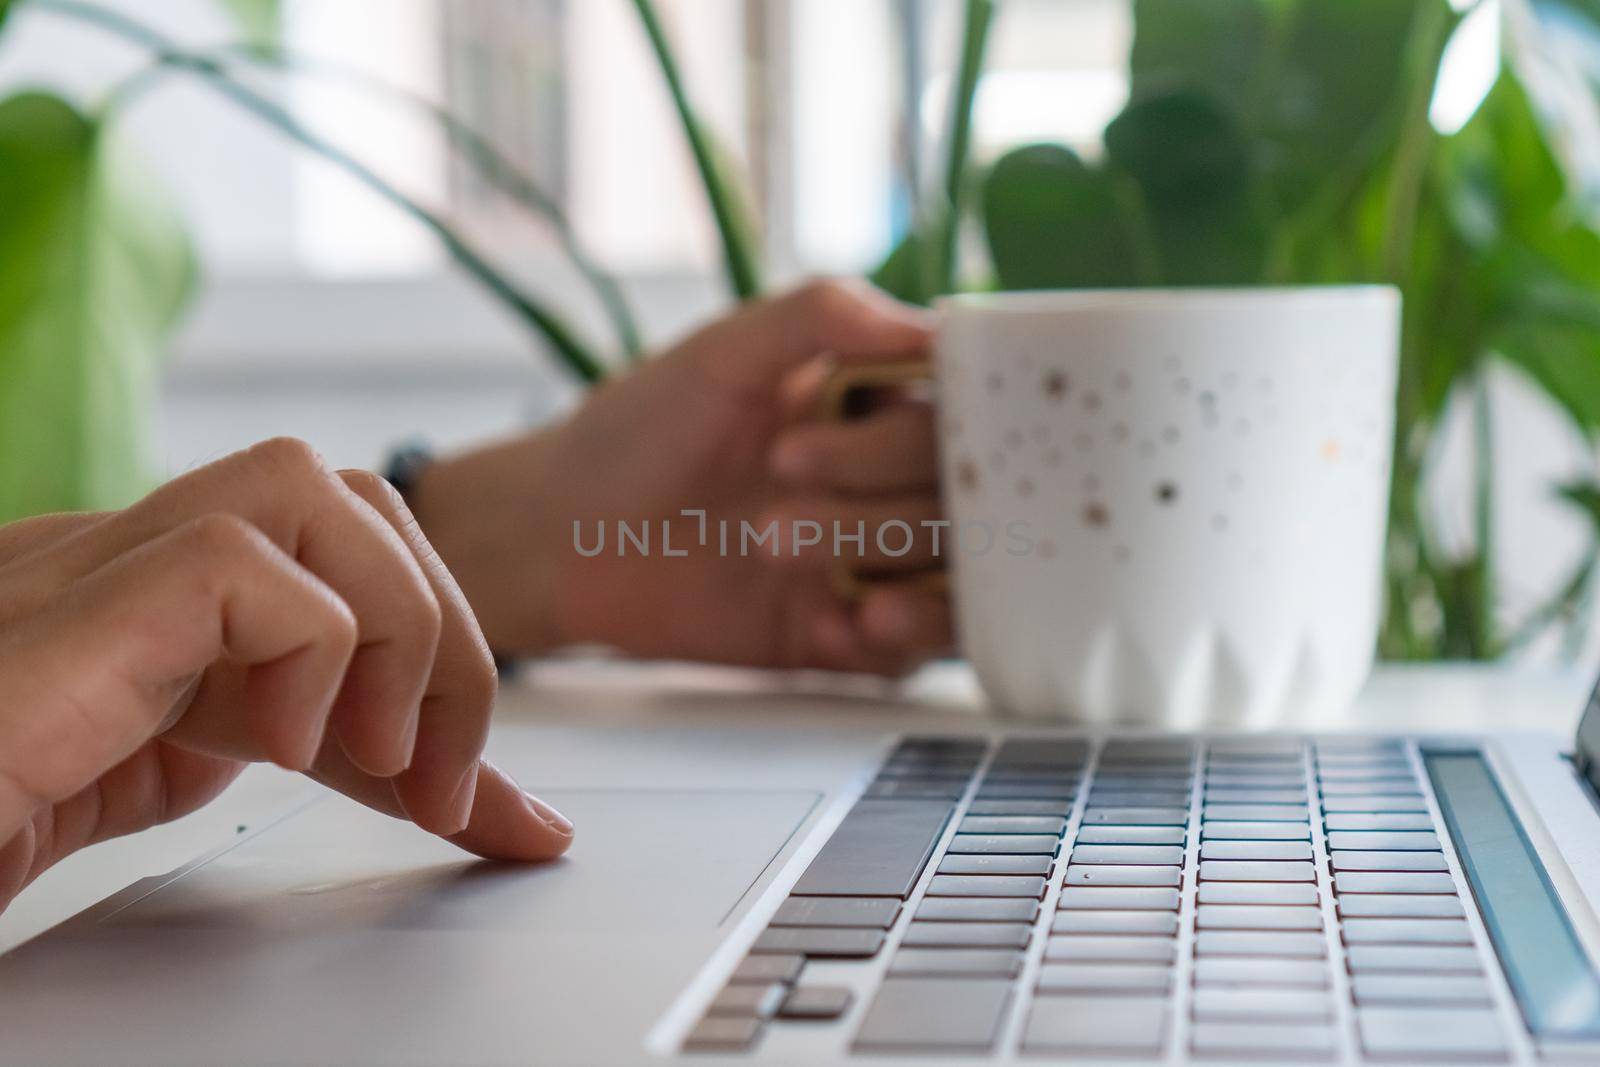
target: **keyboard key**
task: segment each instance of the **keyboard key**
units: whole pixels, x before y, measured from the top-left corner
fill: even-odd
[[[1330,1027],[1299,1024],[1277,1024],[1201,1022],[1191,1028],[1192,1047],[1198,1056],[1221,1058],[1235,1062],[1240,1058],[1260,1058],[1323,1061],[1332,1059],[1337,1048],[1335,1032]]]
[[[1331,987],[1331,974],[1326,961],[1311,959],[1277,958],[1241,958],[1213,956],[1197,959],[1194,964],[1195,982],[1200,985],[1277,986],[1311,987],[1324,989]]]
[[[1310,822],[1266,822],[1208,821],[1202,824],[1201,841],[1218,840],[1253,840],[1310,841]]]
[[[1103,771],[1095,776],[1093,786],[1095,790],[1107,793],[1130,792],[1160,792],[1185,796],[1184,807],[1192,789],[1193,779],[1185,774],[1171,774],[1148,772],[1133,774],[1121,774]]]
[[[1077,783],[1034,782],[991,780],[985,782],[976,793],[976,798],[985,800],[1009,798],[1020,799],[1046,799],[1063,800],[1070,799],[1077,791]]]
[[[920,921],[910,923],[902,942],[903,946],[957,948],[962,947],[1024,949],[1031,939],[1032,926],[1021,923],[987,923]]]
[[[1310,882],[1315,880],[1315,866],[1308,862],[1288,862],[1266,861],[1259,862],[1202,860],[1199,865],[1199,877],[1201,881],[1249,881]]]
[[[1237,1021],[1262,1019],[1271,1020],[1315,1022],[1331,1022],[1333,1015],[1333,1002],[1326,993],[1314,990],[1290,989],[1208,987],[1196,989],[1192,1004],[1193,1016],[1198,1021]]]
[[[998,1037],[1011,995],[1010,979],[891,978],[883,982],[865,1016],[853,1044],[854,1050],[888,1052],[984,1052],[991,1048]]]
[[[1065,817],[1073,807],[1071,799],[1054,800],[1022,799],[975,799],[968,806],[968,814],[974,816],[1050,816]]]
[[[1321,933],[1265,931],[1202,930],[1195,935],[1196,956],[1226,955],[1231,956],[1321,958],[1326,956],[1327,944]]]
[[[1225,737],[1216,739],[1209,744],[1208,755],[1212,758],[1220,757],[1246,759],[1302,758],[1305,750],[1305,741],[1297,737],[1251,737]]]
[[[1107,807],[1148,807],[1171,808],[1188,806],[1190,795],[1186,792],[1160,792],[1113,790],[1097,788],[1090,792],[1089,802],[1090,808]]]
[[[965,794],[966,786],[965,780],[893,779],[880,779],[871,783],[863,795],[865,800],[942,800],[953,802]]]
[[[1483,972],[1482,962],[1475,948],[1460,946],[1434,946],[1352,945],[1347,947],[1346,956],[1351,973],[1412,973],[1427,974],[1446,973],[1479,974]]]
[[[1353,735],[1349,736],[1329,736],[1316,739],[1313,744],[1317,754],[1340,755],[1348,755],[1382,753],[1404,753],[1406,742],[1403,738],[1378,735]]]
[[[1135,737],[1126,736],[1109,739],[1101,748],[1101,763],[1167,763],[1176,762],[1187,763],[1192,761],[1195,749],[1192,743],[1186,739],[1170,737]]]
[[[1327,834],[1328,848],[1336,850],[1377,851],[1395,850],[1406,851],[1438,851],[1441,847],[1438,837],[1434,832],[1358,831],[1332,831]]]
[[[1170,888],[1140,887],[1089,887],[1067,886],[1062,889],[1058,903],[1059,908],[1067,910],[1089,909],[1177,911],[1179,906],[1179,890]]]
[[[1309,782],[1305,771],[1297,765],[1257,764],[1235,764],[1211,768],[1203,779],[1207,791],[1220,789],[1256,792],[1265,791],[1291,791],[1299,794],[1297,799],[1286,802],[1306,802]]]
[[[1293,930],[1317,931],[1323,928],[1321,911],[1314,907],[1284,906],[1266,906],[1201,904],[1196,910],[1196,926],[1200,929]]]
[[[1324,811],[1330,813],[1360,812],[1365,813],[1419,813],[1427,811],[1426,802],[1419,796],[1383,794],[1345,797],[1324,797],[1322,805]]]
[[[1108,911],[1068,910],[1056,912],[1051,929],[1053,934],[1121,934],[1172,937],[1179,931],[1179,917],[1176,913],[1159,911]]]
[[[881,930],[813,927],[769,927],[759,935],[750,951],[756,954],[799,954],[807,957],[840,958],[869,958],[877,953],[884,943],[885,935]]]
[[[697,1024],[685,1039],[684,1050],[692,1051],[734,1052],[747,1050],[752,1046],[762,1030],[761,1020],[751,1017],[708,1017]]]
[[[1492,1007],[1492,993],[1486,980],[1480,976],[1431,974],[1423,975],[1404,975],[1373,973],[1352,975],[1351,984],[1355,1002],[1361,1006],[1447,1004]]]
[[[1335,893],[1399,893],[1454,894],[1456,890],[1454,881],[1448,873],[1424,872],[1393,872],[1343,871],[1334,874]]]
[[[1093,865],[1080,865],[1074,864],[1069,866],[1064,884],[1071,886],[1098,885],[1115,886],[1161,886],[1176,887],[1181,884],[1181,868],[1177,867]]]
[[[966,948],[932,948],[912,947],[900,949],[891,960],[889,971],[890,977],[927,976],[961,976],[1013,978],[1020,972],[1022,964],[1022,952],[1010,950]]]
[[[1053,835],[975,835],[958,833],[953,837],[946,854],[1035,854],[1053,856],[1060,846],[1060,839]]]
[[[1078,738],[1016,736],[1005,739],[996,751],[993,761],[994,765],[1011,764],[1084,764],[1089,756],[1090,744],[1086,739]]]
[[[1411,765],[1403,750],[1341,751],[1317,751],[1315,761],[1319,769],[1332,769],[1336,770],[1382,768],[1411,769]]]
[[[1305,777],[1305,766],[1302,758],[1285,758],[1259,759],[1218,756],[1208,760],[1206,771],[1208,778],[1224,775],[1266,777],[1272,776],[1297,778],[1302,782]]]
[[[926,781],[941,780],[957,781],[965,783],[976,769],[976,764],[971,762],[949,763],[910,761],[892,761],[880,767],[876,777],[878,781],[905,779],[917,779]]]
[[[1309,841],[1244,841],[1210,840],[1202,843],[1200,856],[1202,860],[1253,860],[1284,861],[1288,860],[1311,861],[1313,856]]]
[[[775,1014],[785,995],[788,986],[780,983],[744,984],[729,985],[717,994],[707,1009],[707,1016],[733,1016],[766,1019]]]
[[[938,874],[963,875],[1036,875],[1048,877],[1053,867],[1054,857],[1047,855],[945,855],[937,868]]]
[[[1330,852],[1330,865],[1335,872],[1346,871],[1444,871],[1449,868],[1441,852],[1384,851],[1356,851],[1334,850]]]
[[[1075,864],[1143,865],[1177,866],[1183,863],[1185,850],[1180,846],[1133,845],[1107,845],[1079,844],[1071,851],[1070,862]]]
[[[1169,964],[1175,961],[1177,950],[1175,939],[1141,936],[1089,936],[1071,935],[1051,937],[1048,941],[1044,958],[1047,962],[1143,962]]]
[[[1199,884],[1197,898],[1200,904],[1296,905],[1316,905],[1319,901],[1318,889],[1315,884],[1291,883],[1210,882]]]
[[[1081,784],[1081,779],[1076,772],[1066,773],[1043,768],[1007,768],[990,770],[981,780],[980,785],[996,784],[1040,786],[1052,786],[1056,792],[1065,793],[1075,791]]]
[[[1046,834],[1060,836],[1065,830],[1066,820],[1058,816],[973,816],[969,815],[959,824],[958,831],[964,834]]]
[[[792,983],[797,979],[805,962],[805,957],[797,954],[748,956],[738,964],[728,980],[730,984],[765,984],[773,982]]]
[[[828,986],[801,986],[790,990],[777,1011],[778,1017],[790,1020],[829,1020],[839,1018],[849,1010],[854,998],[853,992],[849,988]]]
[[[926,893],[930,896],[982,897],[1018,897],[1042,899],[1046,888],[1046,881],[1043,877],[1031,876],[976,876],[935,874]]]
[[[1392,795],[1421,795],[1413,778],[1377,778],[1366,780],[1327,781],[1320,784],[1320,791],[1323,797],[1372,795],[1373,794]]]
[[[1086,825],[1137,825],[1186,826],[1188,821],[1188,810],[1183,808],[1110,807],[1085,810],[1083,821]]]
[[[1401,894],[1348,894],[1338,898],[1337,906],[1340,917],[1413,918],[1464,918],[1465,912],[1459,897],[1449,895]]]
[[[1021,898],[924,898],[915,915],[916,921],[1007,922],[1034,923],[1041,905],[1035,900]]]
[[[1349,918],[1342,921],[1341,928],[1346,944],[1371,943],[1394,943],[1471,945],[1473,941],[1468,923],[1459,919]]]
[[[1147,963],[1121,964],[1089,963],[1045,963],[1040,969],[1037,991],[1041,996],[1060,993],[1099,992],[1139,992],[1164,995],[1171,988],[1172,968]]]
[[[810,897],[790,896],[780,905],[771,921],[772,926],[803,926],[858,927],[888,930],[892,927],[901,910],[901,903],[894,898]]]
[[[1185,828],[1181,826],[1130,826],[1102,825],[1102,826],[1080,826],[1076,839],[1077,845],[1105,844],[1183,845],[1186,838]]]
[[[1171,1009],[1164,999],[1140,997],[1068,998],[1040,997],[1030,1007],[1022,1040],[1023,1050],[1032,1053],[1107,1053],[1116,1055],[1157,1054],[1165,1045]]]
[[[1291,822],[1309,822],[1309,810],[1305,804],[1215,804],[1207,803],[1204,808],[1203,820],[1232,822],[1243,821]]]
[[[1348,812],[1325,815],[1324,824],[1328,831],[1432,831],[1434,827],[1430,816],[1424,813],[1381,813]]]
[[[1293,790],[1267,790],[1216,788],[1208,785],[1205,795],[1205,802],[1209,805],[1236,804],[1284,804],[1307,805],[1307,794],[1304,788]]]
[[[951,806],[940,802],[862,800],[848,813],[791,890],[799,895],[906,897],[917,882],[951,814]]]
[[[1389,1058],[1458,1056],[1504,1060],[1507,1049],[1499,1023],[1492,1012],[1461,1009],[1439,1009],[1358,1007],[1355,1012],[1362,1048],[1371,1056]]]

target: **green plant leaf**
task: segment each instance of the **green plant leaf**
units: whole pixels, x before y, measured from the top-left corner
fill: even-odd
[[[1235,120],[1250,142],[1259,146],[1261,170],[1280,212],[1294,212],[1356,157],[1374,158],[1386,145],[1385,131],[1395,120],[1405,66],[1403,59],[1413,21],[1427,5],[1443,6],[1447,0],[1157,0],[1135,0],[1135,42],[1131,58],[1132,100],[1181,88],[1201,93]]]
[[[57,97],[29,92],[0,102],[0,281],[0,521],[48,511],[122,506],[141,494],[149,485],[147,426],[165,339],[192,292],[196,264],[185,231],[169,201],[100,126]]]
[[[1150,273],[1140,256],[1140,222],[1126,190],[1119,189],[1117,179],[1106,170],[1088,168],[1072,151],[1060,145],[1042,144],[1018,148],[998,160],[983,183],[982,208],[992,261],[1002,287],[1020,289],[1130,286],[1150,281]]]
[[[869,276],[869,280],[877,287],[900,300],[926,306],[936,296],[938,287],[933,278],[931,269],[932,257],[944,245],[942,236],[944,225],[942,221],[936,226],[910,230],[900,240],[885,259]]]
[[[221,0],[222,5],[234,20],[245,40],[254,45],[265,46],[276,44],[281,36],[281,5],[279,0]]]
[[[742,221],[735,187],[729,180],[725,154],[714,147],[703,124],[689,101],[675,54],[652,0],[634,0],[634,6],[656,58],[697,166],[723,249],[724,260],[730,286],[738,300],[748,300],[760,295],[763,286],[757,252],[751,243],[748,212]]]
[[[1445,146],[1444,166],[1450,168],[1451,218],[1466,255],[1457,270],[1474,270],[1483,279],[1479,302],[1491,312],[1488,346],[1528,374],[1586,435],[1600,436],[1600,234],[1548,139],[1528,95],[1513,73],[1506,69],[1471,120]]]
[[[1592,523],[1595,533],[1600,535],[1600,485],[1591,480],[1581,480],[1557,485],[1554,490],[1557,496],[1581,512]]]
[[[0,28],[2,28],[13,4],[13,0],[0,0]]]
[[[1234,121],[1208,98],[1188,90],[1151,94],[1130,104],[1107,128],[1104,138],[1109,160],[1136,181],[1161,251],[1161,280],[1169,285],[1250,284],[1261,280],[1268,231],[1259,211],[1251,147]]]

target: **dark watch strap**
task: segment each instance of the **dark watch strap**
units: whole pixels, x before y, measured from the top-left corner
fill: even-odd
[[[390,455],[384,467],[382,474],[408,504],[412,502],[415,488],[423,472],[434,460],[434,452],[423,442],[408,442],[395,449]]]

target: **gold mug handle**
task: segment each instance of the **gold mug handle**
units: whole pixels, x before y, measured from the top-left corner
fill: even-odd
[[[904,391],[907,387],[933,382],[934,374],[931,363],[925,360],[843,364],[835,367],[825,380],[819,395],[816,414],[820,422],[843,422],[864,417],[873,410],[873,394],[887,390]],[[836,595],[848,601],[857,601],[873,586],[888,582],[909,583],[937,592],[948,592],[948,575],[943,569],[920,572],[908,578],[887,579],[861,575],[840,559],[833,568],[832,583]]]

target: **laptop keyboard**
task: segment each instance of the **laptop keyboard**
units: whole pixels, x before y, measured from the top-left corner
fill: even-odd
[[[841,1049],[858,1056],[926,1055],[1307,1060],[1504,1062],[1515,1050],[1502,1024],[1492,953],[1478,943],[1407,741],[1396,739],[1112,739],[1101,744],[1062,738],[911,737],[901,740],[771,918],[683,1044],[686,1051],[756,1054],[784,1034],[837,1027]]]

